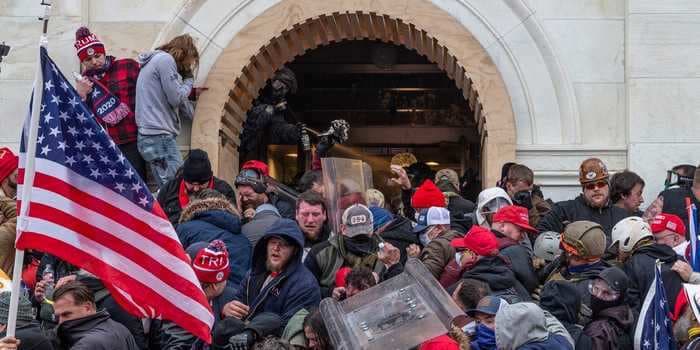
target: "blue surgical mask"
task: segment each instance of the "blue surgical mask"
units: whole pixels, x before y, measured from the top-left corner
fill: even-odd
[[[477,326],[475,336],[471,338],[473,339],[470,344],[472,349],[477,350],[496,350],[496,344],[495,331],[482,324],[480,322]]]

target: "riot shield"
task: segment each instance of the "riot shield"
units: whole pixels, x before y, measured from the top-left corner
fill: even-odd
[[[371,166],[358,159],[334,158],[321,158],[324,187],[324,192],[329,219],[334,233],[340,233],[341,218],[345,209],[354,204],[366,204],[366,190],[373,187]]]
[[[455,317],[464,314],[419,259],[408,259],[403,273],[341,302],[331,298],[324,299],[320,305],[320,310],[334,346],[336,350],[376,349],[385,350],[410,349],[425,341],[447,333]]]

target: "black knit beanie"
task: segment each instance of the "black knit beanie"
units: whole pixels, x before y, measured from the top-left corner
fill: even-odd
[[[210,161],[206,152],[200,149],[195,149],[190,151],[188,158],[184,161],[183,174],[184,180],[191,183],[205,183],[209,182],[213,175]]]

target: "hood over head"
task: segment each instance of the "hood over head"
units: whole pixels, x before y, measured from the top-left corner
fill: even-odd
[[[486,189],[479,193],[477,202],[477,206],[476,210],[475,215],[477,219],[477,224],[484,226],[488,226],[485,217],[481,214],[482,208],[494,200],[501,201],[508,205],[512,205],[512,201],[506,192],[502,188],[498,187],[492,187]]]
[[[266,271],[267,247],[268,240],[273,237],[279,237],[284,239],[289,243],[296,247],[296,251],[288,263],[285,273],[293,271],[301,263],[305,239],[303,234],[295,221],[289,219],[281,218],[274,222],[265,233],[258,241],[253,250],[252,263],[252,273],[257,274],[262,273]]]
[[[496,333],[496,341],[498,349],[509,350],[514,350],[527,343],[535,341],[542,341],[548,338],[549,333],[547,329],[545,315],[541,308],[533,303],[525,302],[502,305],[495,317]]]

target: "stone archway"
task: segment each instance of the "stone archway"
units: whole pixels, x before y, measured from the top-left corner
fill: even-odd
[[[493,183],[500,177],[500,164],[515,159],[515,124],[509,96],[498,70],[486,51],[472,35],[446,12],[420,0],[406,0],[407,6],[403,12],[374,2],[361,7],[367,11],[319,12],[317,8],[310,9],[300,5],[300,1],[288,0],[273,6],[252,20],[241,29],[217,58],[204,84],[211,90],[203,95],[197,108],[192,134],[192,147],[205,149],[212,157],[212,162],[220,177],[232,180],[237,170],[238,158],[236,148],[245,113],[260,90],[276,69],[308,50],[331,43],[345,40],[372,39],[403,46],[415,50],[439,66],[453,80],[475,112],[474,117],[482,139],[482,173],[484,183]],[[347,7],[342,0],[334,0],[324,4],[326,8]],[[409,16],[407,9],[414,5]]]

